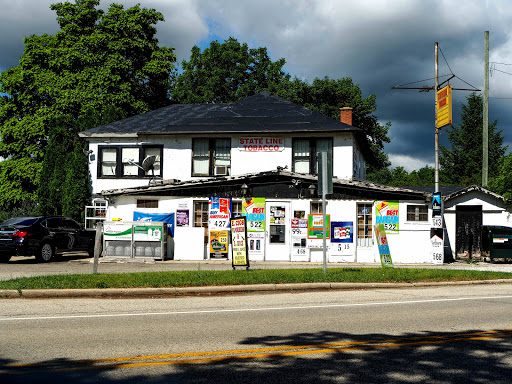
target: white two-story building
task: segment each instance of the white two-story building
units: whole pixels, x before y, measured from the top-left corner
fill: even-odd
[[[249,257],[253,260],[280,261],[322,261],[322,251],[318,236],[318,220],[322,211],[321,197],[318,192],[317,159],[319,152],[326,152],[333,177],[333,193],[328,196],[326,212],[329,217],[328,257],[330,262],[379,262],[379,255],[374,236],[374,225],[378,222],[387,223],[387,237],[393,261],[397,263],[428,263],[432,262],[430,237],[431,215],[429,204],[431,193],[385,186],[365,181],[365,159],[371,155],[362,130],[351,125],[351,109],[342,108],[340,122],[273,95],[264,92],[233,103],[193,105],[173,105],[85,131],[79,134],[88,141],[90,172],[93,191],[97,205],[106,204],[106,220],[134,221],[134,212],[175,214],[174,235],[167,254],[177,260],[200,260],[213,257],[230,257],[227,247],[218,244],[229,228],[217,218],[226,218],[211,209],[228,202],[229,216],[246,215],[251,221],[248,236],[250,243]],[[152,156],[154,160],[153,170],[147,172],[141,167],[145,159]]]

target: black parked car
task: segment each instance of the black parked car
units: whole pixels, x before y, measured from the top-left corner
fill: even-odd
[[[78,223],[72,219],[64,217],[48,216],[40,216],[38,217],[18,217],[9,219],[0,224],[0,262],[8,262],[12,256],[16,255],[21,256],[31,256],[35,255],[38,261],[47,262],[51,261],[57,254],[65,252],[85,251],[93,255],[95,231],[87,231]]]

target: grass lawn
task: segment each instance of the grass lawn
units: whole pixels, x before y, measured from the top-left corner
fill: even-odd
[[[42,276],[19,278],[4,281],[0,281],[0,289],[13,289],[17,290],[32,289],[100,288],[174,287],[213,286],[251,284],[306,283],[315,282],[420,282],[484,280],[495,279],[512,279],[512,273],[483,271],[460,270],[421,269],[389,268],[329,268],[326,275],[321,269],[282,269],[211,271],[204,270],[188,271],[156,272],[112,274],[82,274]]]

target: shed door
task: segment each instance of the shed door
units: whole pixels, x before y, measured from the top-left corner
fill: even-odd
[[[482,241],[481,231],[482,223],[482,205],[475,205],[473,206],[456,206],[456,258],[480,257]]]

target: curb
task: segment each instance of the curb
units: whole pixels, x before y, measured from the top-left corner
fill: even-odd
[[[303,283],[269,284],[239,285],[197,287],[141,288],[69,289],[28,289],[20,291],[16,290],[0,290],[0,299],[5,298],[93,298],[119,297],[142,298],[154,296],[208,295],[217,294],[264,292],[275,292],[321,290],[351,290],[374,289],[407,288],[414,288],[444,286],[456,286],[490,284],[512,284],[510,279],[489,280],[433,282],[399,283],[344,283],[340,282],[330,283]]]

